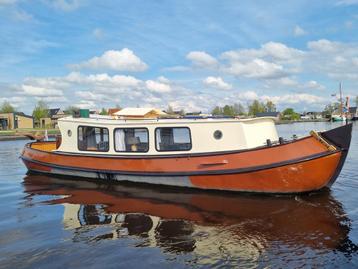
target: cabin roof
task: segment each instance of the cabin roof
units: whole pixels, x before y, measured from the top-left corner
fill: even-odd
[[[71,116],[61,118],[57,121],[67,122],[71,122],[79,124],[89,124],[112,125],[121,125],[119,124],[127,125],[125,124],[132,125],[140,125],[163,124],[177,124],[181,125],[185,124],[206,123],[213,123],[236,122],[250,122],[261,121],[267,119],[275,120],[275,117],[264,117],[244,119],[232,118],[171,118],[156,118],[120,119],[111,118],[108,116],[105,118],[101,117],[79,118],[74,118]]]

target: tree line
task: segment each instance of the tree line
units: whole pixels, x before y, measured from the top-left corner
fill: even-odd
[[[269,99],[266,103],[258,101],[259,100],[255,100],[250,104],[248,105],[247,109],[240,103],[236,103],[233,105],[226,105],[222,107],[218,106],[215,107],[212,111],[212,115],[234,116],[254,116],[258,113],[269,112],[276,112],[276,105],[271,101]]]
[[[269,112],[276,112],[276,106],[273,102],[269,100],[265,102],[260,102],[259,100],[255,100],[245,108],[245,106],[240,103],[236,103],[232,105],[216,106],[211,112],[212,115],[231,116],[254,116],[258,113]],[[39,121],[42,117],[43,118],[49,117],[49,107],[47,103],[41,100],[37,102],[37,103],[32,113],[32,115],[35,121]],[[281,112],[281,117],[284,119],[290,119],[292,120],[299,119],[299,114],[295,112],[292,108],[287,108]],[[340,104],[336,102],[326,105],[323,111],[323,116],[330,115],[335,111],[340,108]],[[10,102],[4,101],[0,106],[0,113],[13,113],[17,110],[12,106]],[[79,108],[75,106],[68,106],[64,111],[65,114],[72,115],[75,113],[74,112],[79,110]],[[174,112],[173,108],[169,105],[166,112],[169,114],[173,114]],[[104,107],[100,112],[101,115],[108,115],[108,112]],[[358,96],[355,96],[355,103],[358,107]],[[181,115],[185,115],[184,110],[181,110],[179,114]],[[119,104],[114,107],[120,109]]]

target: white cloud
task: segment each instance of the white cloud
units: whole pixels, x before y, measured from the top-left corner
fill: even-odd
[[[152,92],[161,93],[168,93],[172,91],[170,84],[166,83],[168,82],[164,83],[159,81],[149,80],[148,80],[144,83],[146,84],[146,88]]]
[[[276,42],[269,42],[262,45],[260,49],[244,49],[227,51],[222,53],[221,56],[222,59],[227,60],[231,62],[240,61],[242,62],[251,61],[256,58],[263,59],[269,61],[286,62],[290,62],[294,59],[298,59],[302,57],[304,53],[303,51],[293,48],[288,47],[284,44]]]
[[[311,89],[324,90],[325,88],[325,87],[317,82],[317,81],[312,80],[310,81],[309,81],[302,86],[305,87],[309,89]]]
[[[113,96],[108,96],[104,94],[98,93],[96,93],[92,91],[86,90],[88,91],[76,91],[75,94],[77,96],[84,100],[89,101],[96,101],[107,102],[112,100]]]
[[[296,25],[293,31],[294,35],[297,36],[301,36],[306,34],[306,31],[300,27],[301,26]]]
[[[261,59],[256,58],[249,62],[244,63],[238,62],[234,62],[228,67],[221,69],[225,72],[237,76],[243,76],[248,78],[267,79],[275,79],[287,76],[287,73],[281,65],[274,63],[265,61]]]
[[[283,105],[287,105],[287,104],[291,105],[296,104],[325,104],[328,102],[327,99],[319,96],[308,94],[301,93],[299,94],[287,94],[280,96],[264,96],[260,97],[263,99],[267,99],[271,100],[275,103]]]
[[[284,44],[275,42],[269,42],[262,45],[260,49],[244,49],[227,51],[222,53],[220,58],[228,63],[221,64],[221,71],[232,75],[258,79],[277,79],[288,76],[293,73],[297,73],[300,67],[305,52],[292,48],[288,47]]]
[[[185,66],[174,66],[170,67],[166,67],[162,69],[162,71],[175,72],[182,72],[189,71],[190,69],[189,67]]]
[[[221,90],[228,90],[232,89],[232,85],[228,83],[227,83],[220,77],[214,77],[210,76],[203,80],[204,85],[208,86],[209,87]]]
[[[312,72],[327,75],[332,78],[340,80],[358,80],[358,66],[354,63],[358,57],[358,43],[349,43],[335,42],[324,39],[321,40],[308,42],[307,46],[309,49],[306,54],[305,60],[306,70],[310,70]]]
[[[284,78],[281,78],[275,81],[277,83],[281,85],[281,86],[288,87],[296,87],[300,84],[297,81],[291,78],[287,77],[282,77]]]
[[[203,51],[192,51],[187,54],[186,58],[191,61],[194,66],[202,68],[206,68],[215,67],[218,63],[216,59],[214,57]]]
[[[77,103],[74,103],[74,106],[82,109],[93,109],[98,108],[98,104],[94,101],[88,101],[82,100]]]
[[[237,96],[240,101],[252,101],[258,99],[259,99],[259,97],[257,93],[253,91],[247,91],[245,92],[239,93],[238,96]]]
[[[20,108],[21,109],[24,105],[26,101],[26,98],[22,96],[13,96],[11,97],[0,97],[0,104],[1,104],[6,101],[7,102],[9,102],[12,106],[16,108]]]
[[[324,39],[320,39],[322,40],[315,41],[311,41],[307,43],[308,48],[312,50],[312,51],[329,52],[334,52],[340,49],[341,48],[341,44],[338,42],[334,42]]]
[[[45,102],[48,103],[52,104],[57,107],[66,103],[69,100],[64,96],[48,96],[40,97],[36,96],[35,98],[38,102],[40,100]]]
[[[51,96],[54,97],[58,97],[63,96],[63,92],[61,90],[44,88],[42,87],[37,87],[29,85],[23,84],[21,87],[22,90],[24,94],[30,96],[43,97],[47,97]]]
[[[137,72],[146,70],[148,67],[146,63],[145,63],[137,56],[130,49],[125,48],[119,51],[113,50],[106,51],[103,55],[98,57],[94,57],[82,63],[76,64],[71,65],[72,68],[79,69],[85,68],[90,69],[100,69],[122,71],[126,71]]]
[[[110,76],[106,73],[90,75],[84,75],[78,72],[72,72],[61,80],[71,83],[101,87],[114,88],[120,89],[123,88],[134,88],[139,87],[142,82],[143,81],[139,80],[132,76],[118,75]]]

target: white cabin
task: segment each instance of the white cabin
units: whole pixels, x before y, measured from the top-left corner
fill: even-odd
[[[117,155],[168,155],[202,153],[210,153],[240,150],[258,147],[266,145],[268,138],[272,141],[277,141],[278,139],[274,118],[270,117],[266,117],[249,119],[218,119],[214,118],[200,119],[141,119],[135,120],[92,118],[80,118],[66,117],[58,120],[58,124],[61,132],[62,140],[60,147],[56,150],[62,152]]]

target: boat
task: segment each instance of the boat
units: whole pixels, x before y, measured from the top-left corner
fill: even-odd
[[[341,115],[332,115],[331,119],[332,119],[333,122],[346,121],[346,117]]]
[[[315,191],[332,185],[338,176],[346,158],[350,144],[352,128],[350,123],[334,129],[322,132],[313,131],[304,137],[286,140],[278,136],[274,118],[267,117],[247,119],[225,118],[141,118],[116,118],[74,117],[70,116],[57,120],[61,135],[56,141],[41,141],[31,142],[25,145],[21,157],[29,172],[113,182],[120,181],[215,190],[268,193],[298,193]]]

